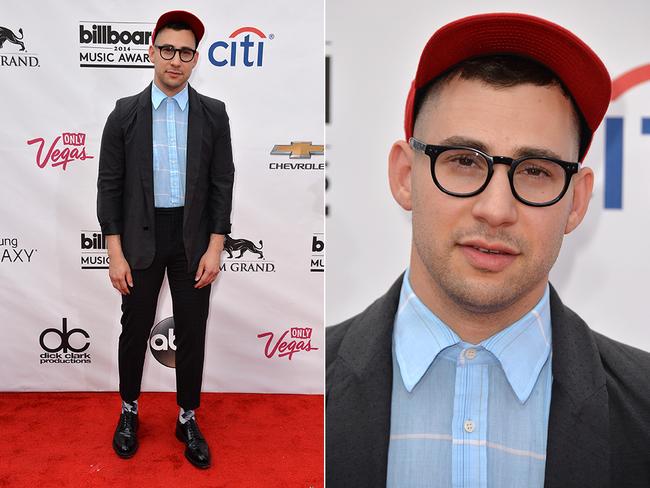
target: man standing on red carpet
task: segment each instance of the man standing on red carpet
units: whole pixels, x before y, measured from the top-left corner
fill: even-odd
[[[159,292],[166,271],[172,297],[175,328],[177,401],[180,411],[176,426],[176,436],[186,444],[185,456],[195,467],[208,468],[211,462],[209,448],[197,424],[194,410],[199,406],[204,357],[205,335],[211,285],[218,273],[225,235],[229,233],[234,172],[228,117],[223,102],[199,94],[187,83],[200,55],[196,49],[204,33],[203,23],[190,12],[172,11],[164,14],[157,21],[149,48],[149,56],[154,66],[154,80],[142,93],[118,100],[106,123],[102,139],[99,165],[97,210],[102,232],[106,237],[110,261],[109,274],[112,285],[122,294],[122,330],[119,340],[119,369],[122,410],[113,440],[113,449],[122,458],[131,458],[137,452],[138,400],[149,333],[153,325]]]

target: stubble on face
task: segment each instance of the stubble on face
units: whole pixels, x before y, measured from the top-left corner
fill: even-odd
[[[487,189],[481,194],[466,199],[443,194],[432,182],[427,156],[414,152],[411,175],[413,239],[411,261],[411,282],[418,296],[438,315],[451,326],[459,322],[488,322],[509,325],[531,309],[541,297],[546,286],[548,275],[559,254],[571,205],[572,186],[560,202],[550,207],[537,208],[526,206],[514,200],[509,187],[505,167],[495,168],[495,173]],[[451,136],[464,136],[483,142],[492,154],[514,157],[518,146],[548,148],[568,160],[574,157],[575,135],[572,109],[559,88],[525,86],[497,90],[478,81],[452,80],[426,108],[426,115],[416,127],[416,137],[435,145]],[[476,267],[464,256],[462,244],[472,240],[505,246],[518,252],[511,264],[504,269],[496,272]]]
[[[194,59],[189,62],[183,62],[180,60],[179,53],[175,53],[173,60],[166,60],[161,57],[159,48],[154,48],[150,50],[150,59],[154,65],[154,80],[159,88],[168,96],[172,96],[181,91],[187,82],[197,61],[198,51],[195,55]],[[195,44],[195,38],[193,32],[189,30],[174,30],[169,27],[160,31],[155,40],[155,44],[159,46],[166,45],[170,45],[179,48],[183,47],[194,48]]]
[[[561,231],[548,236],[544,243],[547,252],[534,255],[527,239],[516,236],[505,229],[491,229],[478,222],[466,228],[457,228],[445,239],[438,238],[433,240],[425,230],[429,226],[420,224],[420,219],[432,218],[413,211],[413,231],[414,257],[426,268],[431,290],[437,295],[438,303],[451,302],[460,310],[479,315],[498,314],[510,308],[524,296],[533,292],[547,277],[559,254],[563,240],[563,235]],[[470,239],[479,239],[490,242],[498,242],[518,250],[520,254],[516,272],[509,273],[507,279],[501,279],[490,271],[469,270],[465,263],[459,263],[458,244]]]

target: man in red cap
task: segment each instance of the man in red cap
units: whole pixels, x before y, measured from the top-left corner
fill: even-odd
[[[199,57],[197,47],[204,33],[203,22],[187,11],[170,11],[160,17],[153,32],[149,55],[154,67],[153,82],[139,94],[118,100],[106,123],[102,139],[99,166],[97,212],[102,231],[106,237],[110,261],[109,274],[112,285],[122,294],[122,330],[119,340],[119,369],[122,410],[113,440],[113,449],[122,458],[132,458],[138,447],[138,400],[149,333],[153,325],[159,291],[166,272],[172,296],[176,344],[175,366],[179,412],[175,435],[186,444],[185,456],[195,467],[208,468],[211,462],[209,448],[197,424],[194,410],[199,406],[203,367],[206,323],[208,313],[211,284],[218,274],[225,235],[229,233],[234,171],[228,117],[223,102],[197,93],[187,82]]]
[[[389,182],[397,204],[412,212],[412,243],[409,267],[386,294],[357,316],[327,330],[327,488],[352,487],[613,487],[650,486],[650,355],[595,333],[562,302],[547,279],[560,250],[564,235],[578,228],[587,210],[595,179],[591,169],[581,164],[609,104],[611,83],[607,70],[594,52],[571,32],[543,19],[521,14],[488,14],[466,17],[440,28],[425,45],[407,101],[405,121],[406,139],[395,142],[389,156]]]

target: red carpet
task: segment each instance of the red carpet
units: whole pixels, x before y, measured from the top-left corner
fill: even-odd
[[[117,457],[111,446],[112,437],[119,415],[119,397],[117,393],[0,393],[0,487],[54,487],[58,488],[139,486],[147,488],[185,486],[194,488],[213,487],[289,487],[317,488],[323,486],[323,395],[279,395],[204,393],[197,417],[200,427],[210,446],[213,466],[207,470],[200,470],[190,465],[183,455],[184,445],[174,437],[175,418],[178,414],[174,393],[143,393],[139,402],[139,450],[132,459],[124,460]]]

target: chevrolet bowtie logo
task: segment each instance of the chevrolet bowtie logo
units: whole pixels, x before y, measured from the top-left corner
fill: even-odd
[[[312,145],[311,141],[306,142],[302,141],[296,142],[292,141],[290,145],[275,145],[270,154],[273,155],[289,155],[291,159],[310,159],[312,155],[324,155],[324,145]]]

